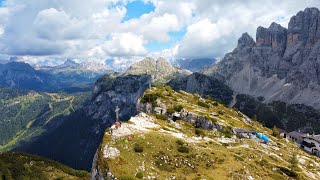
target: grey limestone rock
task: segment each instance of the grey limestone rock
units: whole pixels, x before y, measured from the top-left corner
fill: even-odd
[[[301,11],[291,18],[287,29],[276,23],[272,23],[269,28],[257,27],[256,39],[255,43],[246,32],[238,41],[238,45],[232,52],[227,54],[219,63],[203,71],[204,73],[225,81],[236,93],[247,94],[256,97],[263,96],[266,102],[277,100],[283,101],[292,104],[303,104],[311,106],[318,109],[320,108],[320,17],[320,11],[316,8],[308,8],[303,11]]]

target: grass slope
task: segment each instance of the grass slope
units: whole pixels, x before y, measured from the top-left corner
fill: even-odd
[[[102,171],[108,170],[116,177],[120,179],[139,179],[143,178],[152,179],[264,179],[319,179],[320,159],[306,153],[287,140],[277,138],[272,136],[272,130],[264,127],[258,122],[249,120],[241,113],[208,99],[203,99],[194,94],[189,94],[183,91],[175,92],[168,88],[155,88],[147,91],[141,101],[148,101],[155,106],[164,105],[169,109],[179,110],[178,105],[183,107],[185,111],[196,113],[207,118],[224,127],[222,131],[199,129],[181,119],[175,122],[163,120],[162,116],[150,114],[147,118],[152,123],[156,124],[158,128],[147,128],[143,131],[133,131],[130,135],[117,136],[106,133],[99,149],[98,159],[97,163]],[[228,131],[233,128],[244,128],[262,132],[272,139],[270,143],[264,144],[257,139],[248,139],[234,135]],[[131,120],[127,123],[123,124],[119,130],[115,130],[113,134],[124,133],[124,127],[130,127],[127,129],[134,129],[136,121]],[[107,149],[111,147],[119,150],[119,154],[112,157],[106,156]],[[138,126],[145,126],[141,124]]]

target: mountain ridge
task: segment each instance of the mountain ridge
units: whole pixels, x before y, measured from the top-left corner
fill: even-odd
[[[319,49],[320,45],[320,26],[318,22],[320,19],[320,11],[316,8],[307,8],[303,11],[301,11],[291,18],[287,29],[276,23],[272,23],[269,28],[257,27],[256,42],[245,32],[238,41],[238,45],[232,52],[227,54],[220,62],[213,66],[204,70],[203,73],[214,76],[224,81],[237,93],[252,95],[253,97],[263,96],[266,102],[270,102],[276,100],[283,101],[292,104],[304,104],[320,109],[320,99],[315,97],[320,97],[320,57],[320,53]]]

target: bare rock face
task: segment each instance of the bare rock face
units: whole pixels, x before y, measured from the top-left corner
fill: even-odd
[[[320,108],[320,31],[320,11],[316,8],[308,8],[303,11],[301,11],[291,18],[287,29],[276,23],[272,23],[269,28],[257,27],[256,42],[246,33],[238,40],[238,46],[233,52],[229,53],[217,64],[203,71],[206,74],[214,76],[219,79],[225,81],[236,93],[247,94],[257,97],[262,95],[267,103],[276,100],[283,101],[292,104],[303,104],[311,106],[318,109]]]
[[[88,115],[95,119],[102,121],[103,122],[99,124],[105,124],[110,125],[115,122],[114,110],[117,105],[120,109],[119,115],[122,120],[127,120],[136,113],[136,104],[138,100],[149,86],[148,86],[152,78],[148,75],[121,75],[113,74],[111,75],[106,75],[98,80],[95,84],[92,95],[92,99],[91,102],[87,108]],[[101,129],[104,131],[105,127]]]
[[[218,100],[226,104],[230,103],[232,99],[233,91],[227,86],[222,82],[213,77],[208,76],[200,73],[193,73],[192,75],[184,77],[173,79],[167,84],[172,87],[175,90],[183,90],[190,93],[197,93],[201,95],[207,95],[216,100]]]

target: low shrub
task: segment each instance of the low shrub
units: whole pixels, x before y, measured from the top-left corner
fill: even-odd
[[[202,101],[198,101],[198,103],[197,104],[202,107],[209,108],[210,108],[210,105]]]
[[[180,105],[176,105],[175,104],[174,109],[176,112],[180,112],[183,108],[183,106],[179,104]]]
[[[142,172],[138,172],[135,177],[139,179],[143,179],[143,177],[144,177]]]
[[[155,114],[155,117],[158,119],[163,120],[167,120],[168,119],[166,115],[159,114]]]
[[[181,140],[177,140],[176,143],[177,145],[182,146],[184,145],[184,142]]]
[[[198,136],[204,137],[205,135],[204,131],[202,129],[196,128],[195,130],[195,134]]]
[[[168,108],[167,111],[167,113],[171,115],[175,112],[174,108]]]
[[[169,92],[173,91],[171,87],[169,86],[165,86],[165,90]]]
[[[212,97],[208,95],[206,95],[205,98],[211,101],[214,101]]]
[[[135,144],[134,149],[134,151],[138,153],[142,153],[143,151],[143,147],[139,144]]]
[[[279,167],[280,171],[284,173],[288,176],[291,177],[296,177],[299,175],[294,171],[290,170],[284,167]]]
[[[223,115],[224,115],[224,112],[222,110],[218,110],[218,114]]]
[[[279,138],[280,137],[280,133],[278,129],[277,129],[275,125],[272,130],[272,135],[275,137]]]
[[[226,136],[224,137],[231,138],[233,134],[233,131],[231,127],[229,125],[228,127],[224,127],[224,130],[223,128],[222,133]]]
[[[215,101],[212,103],[212,105],[217,106],[219,105],[219,103]]]
[[[218,120],[215,118],[213,118],[208,115],[204,117],[207,119],[207,120],[213,122],[211,123],[216,123]]]
[[[185,146],[182,146],[178,147],[177,151],[178,149],[178,152],[185,153],[189,153],[189,147]]]
[[[187,147],[187,146],[182,140],[178,140],[176,141],[177,147],[177,151],[183,153],[189,153],[189,147]]]

